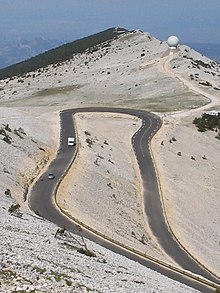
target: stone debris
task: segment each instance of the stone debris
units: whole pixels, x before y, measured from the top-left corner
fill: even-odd
[[[185,286],[129,260],[124,257],[113,253],[87,240],[68,232],[55,236],[58,230],[57,226],[31,213],[21,209],[22,217],[17,217],[8,212],[8,208],[15,201],[4,194],[1,198],[1,209],[0,218],[1,226],[0,241],[1,245],[0,256],[0,292],[4,293],[19,292],[35,293],[62,292],[72,292],[76,293],[97,292],[111,293],[118,292],[128,292],[132,293],[141,292],[155,292],[156,288],[160,288],[160,292],[197,292]],[[87,249],[93,252],[95,256],[91,257],[78,252],[77,248],[81,248],[85,240]]]

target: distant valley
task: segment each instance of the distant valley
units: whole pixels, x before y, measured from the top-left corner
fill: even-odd
[[[41,37],[38,37],[31,40],[22,39],[15,41],[0,41],[0,68],[4,68],[13,64],[15,64],[24,60],[25,60],[42,53],[46,51],[59,46],[65,43],[65,41],[63,40],[53,40],[45,39]]]
[[[187,43],[185,44],[197,51],[213,60],[218,62],[219,64],[220,62],[220,44],[216,44],[202,43]]]

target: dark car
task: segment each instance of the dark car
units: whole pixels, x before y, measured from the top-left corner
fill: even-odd
[[[53,173],[49,173],[47,177],[49,179],[54,179],[55,177],[55,175]]]

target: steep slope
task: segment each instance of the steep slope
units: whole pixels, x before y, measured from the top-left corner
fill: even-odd
[[[93,292],[113,293],[117,292],[142,293],[147,292],[152,293],[156,291],[165,292],[195,293],[199,292],[184,285],[169,279],[156,272],[148,269],[139,264],[124,257],[111,252],[81,237],[66,232],[62,233],[61,229],[31,213],[18,208],[12,208],[15,203],[9,196],[1,196],[1,208],[0,219],[2,228],[0,237],[1,245],[0,258],[1,256],[0,269],[0,291],[5,293],[16,292],[24,292],[28,293],[33,292],[41,293],[54,292],[58,293],[63,292],[67,293],[70,292],[80,293]]]
[[[54,64],[62,62],[72,58],[73,54],[82,53],[88,49],[92,52],[96,50],[97,46],[101,43],[106,42],[110,43],[114,39],[120,35],[128,32],[127,30],[118,28],[111,28],[104,31],[75,41],[58,47],[50,50],[44,53],[38,55],[27,60],[0,70],[0,79],[4,79],[16,75],[22,75],[30,71],[36,70],[40,68],[43,68],[50,64]]]

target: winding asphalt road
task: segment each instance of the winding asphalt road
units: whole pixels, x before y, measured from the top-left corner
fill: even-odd
[[[106,240],[83,228],[79,230],[79,226],[75,224],[56,207],[55,200],[55,195],[59,185],[72,163],[77,152],[76,147],[67,147],[67,136],[76,136],[73,120],[73,114],[80,112],[106,112],[130,114],[139,118],[142,120],[142,127],[132,136],[132,142],[143,181],[145,210],[151,230],[157,239],[160,246],[170,257],[184,269],[204,277],[218,284],[219,280],[189,256],[173,237],[169,229],[164,216],[156,175],[150,152],[148,143],[153,135],[161,127],[161,122],[159,117],[149,112],[138,110],[119,108],[81,108],[62,111],[60,115],[61,125],[60,147],[58,151],[57,156],[51,163],[47,173],[43,174],[35,184],[31,192],[29,199],[29,205],[32,210],[39,214],[44,218],[74,233],[79,234],[83,232],[84,236],[101,245],[115,252],[119,253],[169,277],[194,288],[202,292],[212,292],[214,290],[187,277],[163,267],[158,264],[134,254]],[[56,175],[55,180],[48,180],[46,174],[50,172]]]

